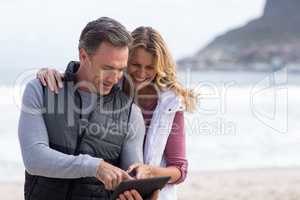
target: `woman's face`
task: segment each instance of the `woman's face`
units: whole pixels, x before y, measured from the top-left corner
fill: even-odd
[[[135,89],[140,89],[146,86],[151,83],[154,79],[156,75],[156,71],[154,65],[154,56],[143,48],[137,48],[131,55],[129,59],[128,67],[127,71],[133,82]]]

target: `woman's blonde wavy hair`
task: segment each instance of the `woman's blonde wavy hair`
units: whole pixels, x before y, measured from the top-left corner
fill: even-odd
[[[175,94],[179,96],[182,100],[183,104],[185,105],[186,111],[192,112],[196,109],[197,99],[197,95],[193,91],[183,87],[177,80],[176,75],[176,66],[174,61],[167,47],[167,46],[159,32],[151,27],[146,27],[142,26],[137,28],[131,33],[133,41],[130,47],[130,57],[134,53],[135,49],[139,48],[143,48],[154,56],[154,63],[156,72],[156,76],[154,80],[155,84],[157,85],[160,90],[169,89],[175,92]]]

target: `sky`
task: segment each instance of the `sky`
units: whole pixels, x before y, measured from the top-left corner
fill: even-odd
[[[252,19],[259,17],[262,13],[265,2],[265,0],[250,0],[246,1],[236,0],[162,0],[158,1],[150,0],[130,0],[122,1],[112,0],[108,1],[94,0],[79,1],[73,0],[0,0],[0,54],[0,68],[21,68],[52,67],[63,68],[69,60],[78,60],[78,52],[77,48],[79,35],[81,31],[88,22],[103,16],[107,16],[116,19],[126,26],[131,32],[135,27],[143,25],[150,26],[156,29],[162,34],[168,45],[175,59],[179,59],[188,56],[192,55],[202,48],[214,38],[226,31],[243,25]]]

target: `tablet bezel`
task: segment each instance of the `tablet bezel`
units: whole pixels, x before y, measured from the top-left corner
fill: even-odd
[[[140,195],[144,198],[149,198],[154,191],[160,189],[161,189],[167,184],[171,177],[167,176],[164,176],[160,177],[156,177],[144,179],[139,179],[129,180],[121,182],[117,188],[116,188],[111,197],[112,200],[114,200],[122,193],[126,191],[134,189],[138,191]]]

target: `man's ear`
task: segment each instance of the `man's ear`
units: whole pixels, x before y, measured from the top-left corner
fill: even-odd
[[[85,62],[87,55],[86,51],[82,48],[80,48],[79,51],[79,58],[80,62]]]
[[[80,63],[83,63],[81,64],[86,65],[88,62],[88,55],[85,49],[81,48],[79,50],[79,55]]]

